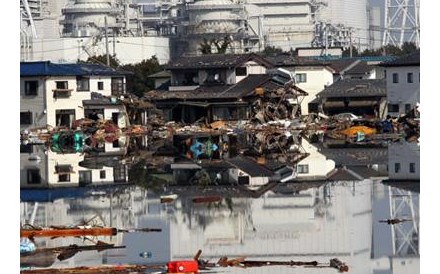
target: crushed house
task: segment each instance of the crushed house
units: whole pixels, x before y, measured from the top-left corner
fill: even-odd
[[[199,121],[211,122],[220,120],[229,121],[248,120],[255,116],[262,122],[276,118],[281,119],[295,117],[300,110],[300,101],[307,93],[295,85],[292,76],[288,73],[275,70],[270,70],[273,66],[267,61],[256,54],[232,55],[224,55],[217,54],[192,57],[179,58],[166,68],[171,72],[171,86],[165,91],[158,90],[147,93],[146,97],[164,112],[165,120],[170,120],[188,123]]]

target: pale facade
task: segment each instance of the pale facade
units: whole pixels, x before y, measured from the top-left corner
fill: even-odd
[[[323,90],[327,86],[331,85],[333,82],[333,71],[331,68],[324,66],[297,66],[292,69],[296,77],[296,85],[300,88],[308,93],[308,95],[303,97],[301,104],[301,114],[305,115],[309,114],[309,110],[308,105],[311,101],[315,99],[317,94]]]
[[[386,68],[386,81],[387,89],[388,111],[389,115],[397,117],[402,114],[406,113],[416,106],[417,103],[420,103],[420,66],[404,66],[400,67],[390,67]]]
[[[388,172],[390,180],[420,180],[420,145],[416,142],[410,143],[404,142],[395,143],[389,144],[388,149],[389,160],[388,163]]]
[[[297,163],[297,180],[305,179],[303,180],[312,179],[323,179],[327,178],[328,174],[335,169],[335,163],[333,160],[329,159],[318,151],[318,149],[303,138],[301,145],[308,154],[309,152],[309,156],[302,160]]]

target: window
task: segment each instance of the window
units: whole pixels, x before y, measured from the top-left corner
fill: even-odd
[[[28,184],[40,184],[41,182],[40,170],[38,169],[28,169],[27,172],[27,180]]]
[[[28,96],[34,96],[38,95],[38,81],[25,81],[25,95]]]
[[[388,112],[399,112],[399,104],[388,104]]]
[[[407,82],[409,83],[413,83],[413,73],[407,73]]]
[[[400,163],[395,163],[394,167],[394,171],[395,173],[399,173],[401,168],[401,167]]]
[[[237,67],[235,72],[236,74],[236,76],[246,76],[247,74],[247,68],[245,67]]]
[[[71,127],[72,123],[75,119],[75,110],[73,109],[69,110],[67,109],[65,110],[56,110],[56,117],[55,115],[56,121],[56,126],[62,126]]]
[[[101,170],[100,173],[100,179],[105,179],[106,177],[106,171],[105,170]]]
[[[114,178],[113,177],[114,182],[126,182],[126,170],[124,165],[121,165],[113,168]]]
[[[56,81],[56,89],[68,89],[68,82],[66,81]]]
[[[295,74],[295,78],[297,83],[306,83],[307,81],[307,74],[305,73],[297,73],[299,74]]]
[[[104,90],[104,82],[100,81],[98,82],[97,83],[97,89],[100,90]]]
[[[411,173],[415,173],[415,163],[410,163],[409,166],[409,172]]]
[[[398,73],[393,73],[392,75],[393,83],[398,83],[399,81]]]
[[[125,92],[125,83],[123,82],[123,78],[112,78],[111,81],[111,89],[112,95],[118,95]]]
[[[297,168],[297,173],[300,174],[305,174],[309,173],[309,165],[307,164],[305,165],[298,165]]]
[[[25,144],[27,145],[20,144],[20,153],[27,153],[29,154],[33,153],[33,146],[30,144]]]
[[[85,171],[80,171],[78,172],[79,180],[79,186],[85,186],[92,183],[92,172],[91,170],[87,170]]]
[[[411,104],[405,104],[405,113],[409,113],[411,110]]]
[[[85,77],[78,76],[77,79],[77,91],[88,91],[90,90],[89,83],[89,78]]]
[[[58,182],[70,182],[70,174],[59,174],[58,177]]]
[[[32,112],[28,111],[24,112],[20,112],[20,124],[23,125],[31,125],[33,123],[32,118]]]

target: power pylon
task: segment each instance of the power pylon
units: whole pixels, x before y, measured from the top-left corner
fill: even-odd
[[[385,27],[383,39],[383,46],[390,44],[401,47],[404,42],[414,42],[418,48],[420,44],[420,23],[419,19],[420,3],[419,5],[420,0],[385,0]]]
[[[409,191],[389,186],[389,192],[390,214],[390,219],[401,219],[402,217],[408,219],[409,221],[391,225],[392,243],[393,255],[396,256],[405,257],[408,255],[419,255],[419,221],[418,198]]]

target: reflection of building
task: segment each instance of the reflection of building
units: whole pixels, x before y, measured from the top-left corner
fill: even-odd
[[[388,166],[388,170],[389,180],[394,181],[420,180],[420,145],[416,142],[411,143],[403,142],[396,143],[392,143],[388,145],[388,153],[389,157]]]
[[[404,56],[392,61],[387,62],[383,64],[386,70],[386,83],[388,107],[388,114],[396,117],[402,114],[406,114],[420,103],[420,51]]]
[[[323,180],[327,179],[330,173],[334,170],[335,166],[335,162],[319,152],[317,147],[316,147],[303,138],[301,144],[304,149],[310,155],[297,163],[297,180]]]
[[[171,223],[171,258],[176,260],[191,258],[196,250],[201,249],[203,258],[215,260],[222,256],[234,257],[245,256],[249,259],[267,260],[314,260],[326,262],[331,258],[336,257],[348,263],[355,273],[371,273],[369,267],[371,246],[371,180],[356,181],[356,187],[346,186],[327,186],[316,189],[301,191],[297,194],[277,194],[269,192],[259,199],[248,200],[232,199],[232,212],[226,207],[200,209],[191,213],[190,220],[180,217],[180,211],[174,212],[178,221]],[[285,269],[273,267],[270,272],[285,273]],[[305,273],[306,269],[296,268],[294,272]],[[229,218],[219,218],[225,215]]]

